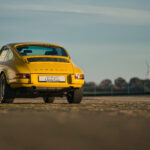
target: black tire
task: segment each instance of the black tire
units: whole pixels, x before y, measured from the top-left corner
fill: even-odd
[[[70,104],[77,104],[81,102],[83,95],[83,89],[81,88],[79,89],[75,89],[75,90],[68,93],[67,95],[67,99]]]
[[[4,74],[1,74],[0,77],[0,103],[13,103],[15,97],[15,93],[13,89],[7,84],[6,78]]]
[[[43,98],[44,102],[47,103],[53,103],[55,98],[55,97],[46,96],[44,97]]]

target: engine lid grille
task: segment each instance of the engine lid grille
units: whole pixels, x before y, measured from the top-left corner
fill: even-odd
[[[33,58],[28,58],[26,59],[30,62],[63,62],[68,63],[68,60],[66,59],[60,58],[56,58],[42,57],[35,57]]]

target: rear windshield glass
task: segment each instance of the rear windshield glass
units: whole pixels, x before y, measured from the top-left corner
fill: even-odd
[[[21,56],[25,56],[40,55],[44,55],[59,56],[63,56],[67,57],[68,56],[66,52],[63,48],[56,47],[36,46],[20,46],[22,47],[17,47],[17,50]]]

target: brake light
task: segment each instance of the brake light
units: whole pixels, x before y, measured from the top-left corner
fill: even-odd
[[[76,80],[77,79],[84,79],[84,74],[74,74]]]
[[[16,78],[21,79],[30,79],[30,74],[26,73],[22,73],[24,74],[16,74]]]

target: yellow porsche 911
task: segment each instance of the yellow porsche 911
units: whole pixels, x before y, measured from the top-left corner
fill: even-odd
[[[66,96],[69,103],[80,103],[82,99],[82,87],[84,83],[84,75],[82,71],[76,66],[72,62],[69,55],[66,50],[62,47],[58,45],[43,43],[14,43],[3,46],[0,51],[0,103],[12,103],[15,97],[21,97],[19,98],[30,97],[43,97],[44,103],[52,103],[55,97],[59,97]]]

